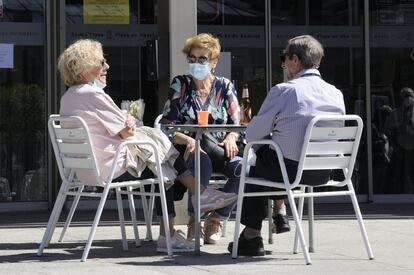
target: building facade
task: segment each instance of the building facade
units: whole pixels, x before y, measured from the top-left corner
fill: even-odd
[[[414,202],[414,147],[400,145],[396,136],[385,136],[388,125],[398,123],[390,119],[390,113],[403,105],[400,90],[404,87],[414,88],[414,0],[335,0],[331,1],[313,0],[262,0],[258,1],[238,0],[144,0],[68,0],[64,1],[40,0],[0,0],[0,211],[7,211],[48,208],[52,204],[60,184],[47,134],[47,117],[59,111],[59,100],[65,89],[56,70],[56,62],[60,52],[73,41],[82,38],[91,38],[102,42],[110,68],[106,90],[119,105],[122,100],[144,99],[146,106],[144,125],[151,125],[160,112],[168,92],[169,79],[176,73],[185,73],[185,57],[178,50],[184,42],[182,30],[186,28],[189,33],[209,32],[220,38],[223,54],[221,61],[224,72],[234,83],[241,97],[242,84],[248,84],[254,113],[258,110],[270,86],[283,81],[284,77],[278,57],[290,37],[310,33],[324,44],[325,54],[320,69],[323,78],[342,90],[348,112],[360,115],[366,124],[354,177],[354,184],[361,201],[385,202]]]

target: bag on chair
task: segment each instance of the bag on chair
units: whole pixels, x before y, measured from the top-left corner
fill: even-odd
[[[214,137],[209,134],[203,134],[202,139],[200,142],[200,145],[203,151],[205,151],[209,156],[212,162],[213,170],[214,171],[218,172],[222,172],[226,164],[229,159],[225,154],[225,151],[223,147],[218,144],[219,143]],[[239,151],[237,155],[238,156],[242,157],[245,144],[241,142],[237,141],[236,143]]]

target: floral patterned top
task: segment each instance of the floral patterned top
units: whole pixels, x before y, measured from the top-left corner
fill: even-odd
[[[197,94],[197,89],[190,75],[181,75],[175,77],[172,81],[170,88],[168,99],[165,104],[164,108],[162,121],[166,124],[197,124],[197,116],[196,112],[200,110],[209,110],[208,124],[230,124],[239,125],[240,121],[240,109],[235,88],[231,81],[223,77],[215,76],[209,96],[203,105]],[[224,138],[226,133],[222,132],[211,133],[220,143]]]

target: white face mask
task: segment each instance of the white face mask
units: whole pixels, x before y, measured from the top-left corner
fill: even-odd
[[[98,79],[93,80],[95,81],[89,83],[90,85],[98,88],[103,90],[107,85],[103,83]]]

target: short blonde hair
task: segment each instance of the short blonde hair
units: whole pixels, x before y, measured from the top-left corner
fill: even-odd
[[[100,66],[101,59],[103,54],[102,45],[100,42],[94,40],[88,39],[81,39],[71,44],[60,56],[58,62],[58,69],[60,73],[61,77],[65,84],[65,85],[70,86],[82,83],[85,73],[96,67]]]
[[[208,51],[209,59],[212,60],[218,59],[220,55],[221,47],[218,38],[217,38],[212,35],[208,33],[201,33],[197,35],[187,39],[184,46],[182,50],[182,52],[188,56],[191,53],[192,49],[204,49]]]

